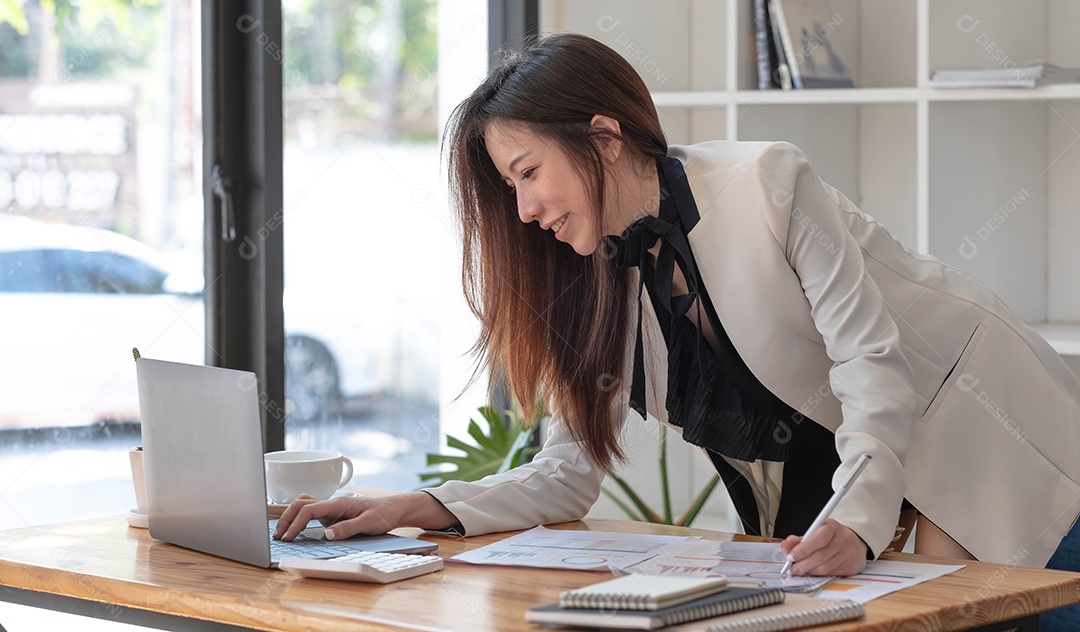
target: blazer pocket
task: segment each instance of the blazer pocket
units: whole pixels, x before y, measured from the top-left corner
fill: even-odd
[[[954,366],[950,369],[941,385],[932,399],[926,410],[921,414],[921,420],[926,423],[931,419],[956,382],[962,374],[964,368],[985,332],[984,324],[979,324],[971,335]]]

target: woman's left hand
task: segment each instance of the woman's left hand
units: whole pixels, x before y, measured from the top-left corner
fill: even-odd
[[[828,519],[825,523],[804,539],[798,536],[789,536],[780,543],[781,549],[794,557],[794,563],[790,570],[793,575],[809,575],[822,576],[831,575],[846,576],[861,572],[866,566],[867,546],[855,532],[833,519]]]

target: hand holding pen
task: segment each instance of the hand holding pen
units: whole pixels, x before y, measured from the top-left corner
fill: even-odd
[[[831,498],[821,511],[802,537],[803,542],[827,521],[840,501],[871,459],[869,454],[863,453],[852,470],[836,490]],[[787,576],[794,562],[794,557],[789,553],[786,561],[781,570],[781,577]]]

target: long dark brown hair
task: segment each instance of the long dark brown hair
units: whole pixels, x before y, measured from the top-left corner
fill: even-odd
[[[485,131],[492,122],[522,125],[541,137],[554,141],[583,175],[583,184],[596,213],[597,228],[601,228],[605,186],[604,162],[599,143],[609,141],[612,134],[589,129],[594,115],[601,114],[619,121],[622,149],[653,160],[667,155],[667,143],[648,89],[630,64],[611,48],[582,35],[562,34],[539,39],[519,51],[511,51],[452,113],[445,136],[451,195],[463,235],[463,288],[468,305],[481,322],[481,334],[474,348],[482,364],[506,376],[511,394],[528,411],[538,399],[551,402],[593,461],[605,468],[623,456],[612,419],[627,412],[626,402],[615,401],[626,360],[628,330],[637,313],[630,310],[630,272],[617,269],[601,247],[591,256],[581,257],[534,222],[526,224],[519,219],[516,198],[496,168],[485,146]]]

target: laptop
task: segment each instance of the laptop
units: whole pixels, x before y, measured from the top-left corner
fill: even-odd
[[[141,358],[136,361],[143,444],[149,532],[153,538],[191,549],[265,568],[274,568],[282,557],[330,558],[360,551],[412,553],[428,552],[438,548],[435,543],[388,534],[330,541],[323,539],[321,525],[314,520],[294,542],[282,542],[270,538],[275,521],[268,520],[258,386],[255,373]]]

